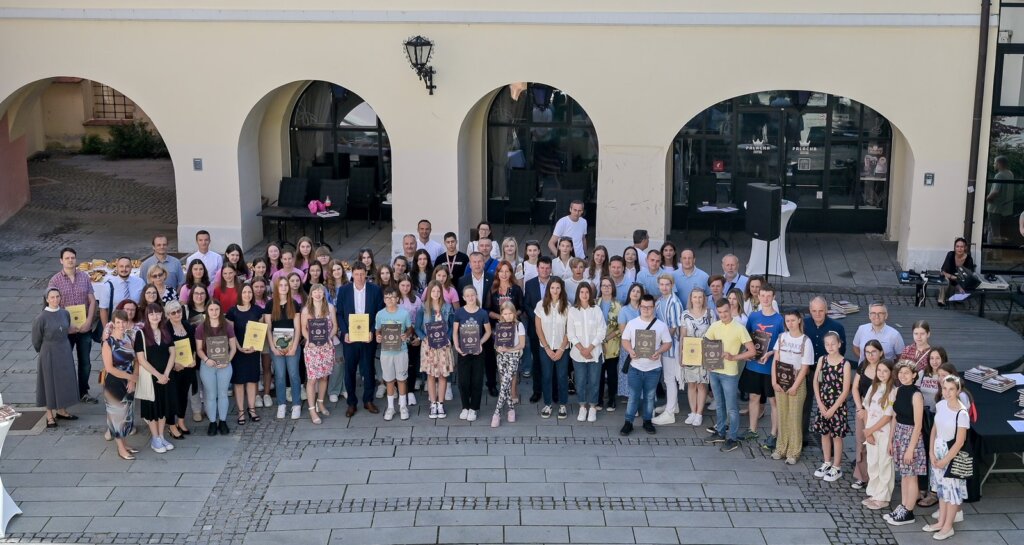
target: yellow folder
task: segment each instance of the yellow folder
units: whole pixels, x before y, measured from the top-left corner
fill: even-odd
[[[268,326],[265,322],[249,321],[246,326],[243,348],[250,349],[257,351],[262,351],[265,343]]]
[[[73,327],[80,327],[84,325],[86,320],[87,310],[85,304],[81,304],[77,305],[71,305],[64,308],[69,312],[71,325]]]
[[[364,313],[362,314],[349,314],[349,338],[350,342],[370,342],[371,339],[369,327],[369,315]]]
[[[702,339],[697,337],[683,337],[682,364],[689,366],[702,366],[703,360]]]
[[[174,342],[175,356],[175,362],[183,367],[192,367],[196,364],[193,355],[192,348],[189,339],[181,339]]]

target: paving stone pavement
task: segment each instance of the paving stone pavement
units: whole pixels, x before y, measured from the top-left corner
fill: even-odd
[[[540,418],[538,405],[521,404],[516,424],[488,427],[493,401],[488,395],[479,421],[459,421],[452,401],[447,420],[429,420],[422,393],[410,420],[388,422],[361,409],[353,419],[344,419],[342,403],[317,427],[307,420],[275,420],[271,409],[261,409],[262,422],[232,427],[231,436],[206,437],[203,424],[192,424],[194,433],[162,456],[144,448],[135,462],[120,461],[112,444],[103,440],[104,414],[100,405],[73,407],[82,419],[36,435],[8,435],[0,460],[3,484],[25,512],[11,521],[2,543],[142,543],[211,545],[385,543],[603,543],[910,544],[931,541],[918,524],[894,529],[859,504],[863,493],[849,488],[849,477],[831,484],[812,477],[821,450],[811,445],[795,467],[773,461],[754,443],[726,455],[702,443],[703,429],[679,423],[650,436],[639,430],[626,439],[618,435],[623,410],[602,413],[597,423]],[[43,195],[52,202],[31,207],[0,229],[0,391],[7,403],[34,403],[36,357],[28,342],[29,323],[39,311],[39,287],[54,270],[56,249],[66,244],[103,255],[126,251],[142,255],[153,231],[173,232],[174,199],[163,183],[133,184],[114,166],[83,161],[32,163],[32,180],[80,181],[87,186],[69,191],[34,181],[33,198]],[[997,474],[986,484],[984,500],[964,506],[967,517],[950,543],[1021,543],[1024,539],[1024,478]],[[97,193],[126,195],[100,207],[79,206]],[[909,296],[860,294],[858,302],[883,296],[889,304],[910,304]],[[113,220],[125,210],[140,211],[130,230]],[[805,304],[809,294],[783,291],[783,304]],[[145,430],[129,442],[144,446]],[[147,165],[134,165],[132,172],[147,172]],[[847,439],[847,460],[854,445]],[[528,379],[520,391],[531,392]]]

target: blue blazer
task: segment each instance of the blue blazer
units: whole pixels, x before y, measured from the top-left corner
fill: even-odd
[[[350,282],[341,287],[338,292],[338,299],[336,304],[337,318],[339,330],[339,337],[343,340],[349,329],[348,316],[355,313],[354,294],[354,285]],[[375,318],[377,313],[384,308],[383,297],[381,287],[367,281],[365,289],[366,293],[365,310],[369,317],[369,327],[371,332],[375,330]]]

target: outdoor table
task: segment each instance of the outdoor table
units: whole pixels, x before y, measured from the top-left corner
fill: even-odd
[[[944,286],[948,285],[948,281],[937,271],[924,271],[922,274],[915,271],[897,271],[898,281],[901,285],[913,285],[915,288],[915,298],[916,306],[924,306],[927,296],[927,286]]]
[[[724,206],[706,205],[698,208],[698,212],[702,215],[709,215],[712,219],[712,228],[709,236],[700,242],[699,247],[703,248],[706,244],[710,243],[714,246],[716,253],[719,251],[719,243],[728,248],[731,245],[721,236],[720,227],[720,223],[721,219],[727,217],[731,219],[738,211],[738,209],[729,205]],[[730,231],[730,239],[732,235]]]
[[[22,514],[22,512],[6,490],[2,483],[2,479],[0,479],[0,490],[2,490],[3,497],[0,503],[0,538],[5,537],[7,525],[12,518],[16,515]],[[0,424],[0,451],[8,433],[13,424],[13,419]]]
[[[747,265],[746,275],[765,275],[767,263],[767,274],[785,277],[790,277],[788,265],[786,246],[786,233],[788,224],[797,207],[793,201],[783,200],[781,206],[780,237],[771,241],[752,239],[751,255]],[[743,208],[747,206],[746,201]]]
[[[259,216],[270,219],[277,223],[277,240],[281,243],[287,242],[285,237],[286,231],[284,226],[285,222],[314,222],[314,242],[315,246],[326,245],[325,236],[325,223],[329,221],[338,221],[344,218],[340,216],[323,217],[312,213],[306,208],[297,208],[273,206],[265,208],[256,214]]]
[[[1024,386],[1016,387],[1002,393],[986,390],[980,384],[965,380],[963,382],[972,395],[977,408],[978,422],[972,422],[968,437],[975,454],[975,477],[968,480],[968,496],[973,502],[981,498],[983,484],[992,473],[1024,473],[1024,468],[1016,469],[994,469],[1001,454],[1021,455],[1024,464],[1024,433],[1015,432],[1007,421],[1016,419],[1013,415],[1018,409],[1018,389]]]

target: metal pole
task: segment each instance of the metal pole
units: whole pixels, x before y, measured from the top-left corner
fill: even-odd
[[[973,233],[974,215],[977,187],[978,171],[983,168],[978,166],[981,127],[982,121],[989,35],[991,4],[989,0],[982,0],[979,27],[979,41],[971,140],[968,166],[969,172],[967,183],[967,189],[964,225],[964,236],[970,245],[973,240]]]

